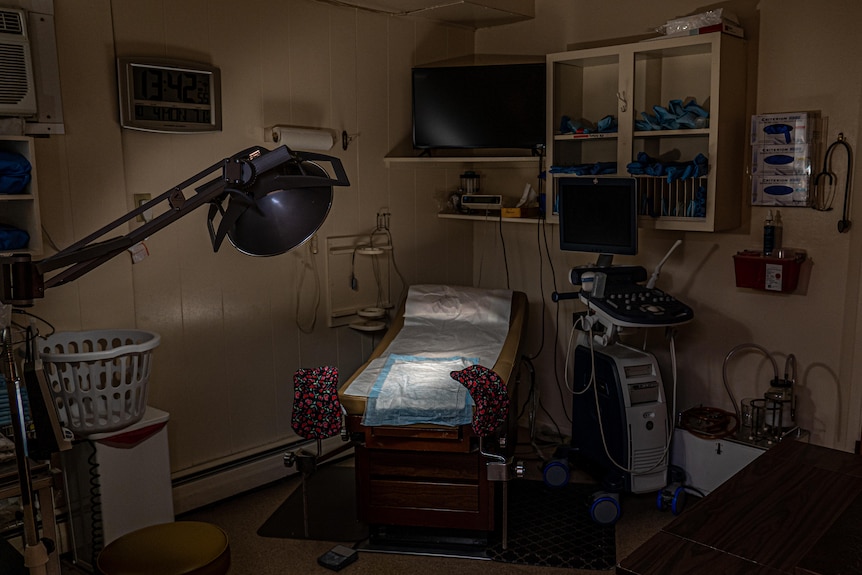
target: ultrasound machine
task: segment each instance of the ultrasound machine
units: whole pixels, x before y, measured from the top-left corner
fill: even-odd
[[[621,343],[619,336],[622,328],[674,327],[693,320],[693,309],[655,286],[662,266],[681,241],[675,243],[648,278],[646,268],[633,265],[612,265],[613,254],[632,255],[637,254],[637,187],[635,178],[600,178],[566,177],[558,179],[557,194],[561,250],[599,253],[596,264],[570,269],[569,280],[579,291],[553,295],[555,300],[577,298],[587,307],[586,313],[575,314],[574,329],[578,329],[572,384],[572,436],[567,458],[601,479],[603,490],[593,494],[590,503],[591,518],[600,524],[614,524],[620,515],[619,495],[623,492],[638,494],[656,492],[659,509],[669,507],[677,514],[684,504],[685,492],[680,485],[668,482],[669,441],[672,435],[673,406],[668,410],[660,368],[652,353]],[[676,369],[672,328],[670,334],[674,397],[676,388]]]

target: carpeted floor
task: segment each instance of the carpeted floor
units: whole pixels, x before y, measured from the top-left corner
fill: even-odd
[[[332,572],[317,564],[317,558],[336,545],[344,542],[309,539],[290,539],[258,535],[258,531],[300,486],[299,477],[290,477],[267,486],[213,505],[184,514],[180,519],[209,521],[225,528],[231,539],[232,566],[230,575],[266,575],[323,574]],[[601,570],[524,564],[462,558],[421,556],[387,553],[360,552],[358,561],[344,569],[344,573],[351,575],[427,575],[443,573],[450,575],[476,575],[490,573],[497,575],[593,575],[613,572],[609,567]],[[622,501],[622,517],[615,527],[616,562],[620,560],[648,539],[674,517],[668,512],[659,512],[656,508],[654,494],[640,495],[625,495]],[[346,462],[329,465],[350,465]]]
[[[550,488],[540,481],[530,480],[512,481],[509,491],[509,528],[506,549],[499,539],[489,540],[486,536],[473,537],[473,543],[468,545],[438,530],[403,529],[397,530],[390,528],[385,536],[376,529],[369,541],[369,529],[356,519],[353,468],[346,466],[330,466],[319,469],[306,483],[307,514],[304,513],[303,494],[301,486],[283,502],[256,532],[263,537],[333,541],[352,544],[361,550],[395,553],[479,557],[505,563],[600,570],[608,569],[616,564],[615,527],[597,525],[590,518],[586,503],[595,486],[571,483],[563,488]]]

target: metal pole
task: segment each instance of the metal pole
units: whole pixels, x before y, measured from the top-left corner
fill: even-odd
[[[48,558],[47,551],[39,536],[33,500],[32,482],[30,473],[25,420],[21,390],[21,381],[14,358],[12,343],[11,326],[5,326],[3,330],[3,339],[5,350],[7,380],[6,387],[12,418],[13,437],[24,526],[24,554],[25,564],[31,575],[41,575],[46,574]]]

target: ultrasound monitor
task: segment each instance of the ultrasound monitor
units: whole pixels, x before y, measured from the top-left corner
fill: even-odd
[[[594,253],[599,253],[596,266],[607,267],[611,265],[614,255],[637,255],[638,224],[636,179],[632,178],[566,177],[558,179],[557,195],[561,250]]]

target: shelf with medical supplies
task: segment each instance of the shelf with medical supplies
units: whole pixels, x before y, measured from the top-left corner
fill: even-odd
[[[544,220],[545,223],[553,225],[559,224],[556,216],[551,215],[546,218],[534,217],[503,217],[499,209],[493,210],[488,209],[483,212],[468,213],[442,212],[437,214],[437,218],[444,219],[487,222],[495,222],[529,224],[535,225]]]
[[[547,54],[547,147],[549,190],[551,194],[560,178],[574,176],[635,176],[643,187],[639,194],[642,204],[640,226],[658,229],[709,232],[735,228],[741,221],[744,163],[744,149],[737,144],[745,138],[746,118],[746,52],[744,39],[720,33],[662,38],[649,41]]]
[[[36,175],[34,146],[32,138],[24,136],[0,135],[0,159],[5,165],[3,183],[0,187],[0,255],[18,253],[41,254],[43,249]]]
[[[417,155],[416,151],[405,153],[394,152],[384,157],[384,163],[391,167],[403,167],[412,166],[433,167],[437,166],[450,167],[454,164],[488,164],[492,165],[509,164],[513,165],[534,164],[540,161],[540,157],[533,155],[500,155],[472,155],[459,150],[446,150],[444,155],[429,154],[425,155]]]

